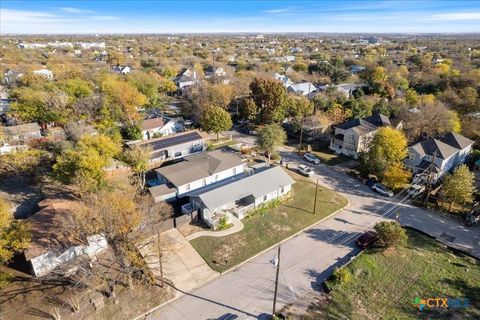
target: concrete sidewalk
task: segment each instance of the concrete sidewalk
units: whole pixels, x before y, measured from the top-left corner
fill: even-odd
[[[187,236],[186,238],[189,242],[190,241],[196,238],[204,236],[217,237],[221,237],[233,234],[243,230],[244,226],[242,222],[240,220],[236,220],[233,222],[233,226],[225,230],[217,231],[200,231]]]

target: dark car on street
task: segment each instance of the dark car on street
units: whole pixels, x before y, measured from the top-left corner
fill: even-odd
[[[373,231],[367,231],[356,239],[356,244],[359,248],[364,249],[376,242],[379,238],[378,234]]]

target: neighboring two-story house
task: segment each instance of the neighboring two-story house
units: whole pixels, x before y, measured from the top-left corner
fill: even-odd
[[[406,168],[417,174],[421,174],[428,170],[434,173],[434,179],[436,180],[454,168],[464,163],[471,151],[474,141],[456,133],[451,132],[439,139],[431,138],[416,143],[408,148],[408,155],[404,162]],[[433,167],[431,166],[432,162],[434,163]]]
[[[171,201],[185,196],[196,190],[201,189],[214,184],[236,176],[243,175],[247,167],[245,162],[235,153],[221,150],[214,151],[197,154],[186,157],[180,162],[159,168],[155,170],[160,185],[148,188],[156,203],[163,200]]]
[[[390,120],[385,115],[379,114],[375,114],[365,118],[351,120],[334,126],[334,135],[331,139],[329,148],[335,152],[347,155],[357,159],[360,153],[368,151],[369,145],[378,129],[385,126],[391,126]]]

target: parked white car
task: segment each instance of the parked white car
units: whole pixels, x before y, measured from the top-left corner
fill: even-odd
[[[407,193],[409,197],[414,198],[416,197],[425,191],[425,186],[420,185],[416,184],[412,184],[407,190]]]
[[[308,177],[312,176],[314,175],[314,171],[310,168],[307,166],[303,165],[299,165],[298,167],[298,171],[302,174]]]
[[[375,183],[372,187],[372,190],[384,196],[389,197],[393,197],[394,195],[393,191],[392,191],[385,186],[379,183]]]
[[[303,158],[307,161],[316,165],[318,165],[320,163],[320,159],[318,158],[314,155],[310,153],[305,153],[303,156]]]

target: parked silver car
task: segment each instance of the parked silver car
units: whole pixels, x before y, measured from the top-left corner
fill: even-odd
[[[302,174],[308,177],[310,177],[314,175],[314,171],[310,168],[307,166],[303,165],[299,165],[298,167],[298,171]]]
[[[379,183],[375,183],[372,187],[372,190],[384,196],[389,197],[393,197],[394,195],[393,191],[392,191],[385,186]]]
[[[303,158],[307,161],[316,165],[318,165],[320,163],[320,159],[314,155],[310,153],[305,153],[303,156]]]

